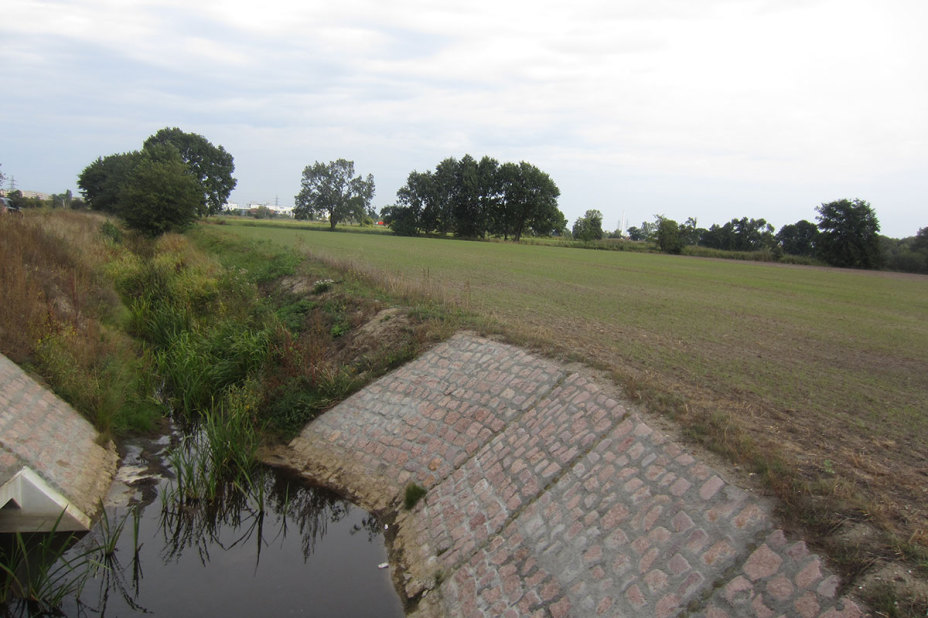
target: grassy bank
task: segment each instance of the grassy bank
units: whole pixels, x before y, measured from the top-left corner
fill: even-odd
[[[928,499],[926,478],[928,427],[928,277],[705,259],[628,252],[568,251],[554,247],[318,232],[286,228],[226,226],[223,233],[277,242],[369,279],[395,294],[433,298],[476,315],[473,326],[506,334],[512,340],[609,370],[630,395],[646,403],[651,410],[671,417],[688,436],[756,475],[779,498],[784,517],[820,537],[826,546],[853,522],[863,522],[880,531],[879,537],[845,555],[838,539],[829,550],[847,573],[877,560],[902,558],[917,568],[928,569]]]
[[[449,331],[440,313],[423,306],[403,309],[373,346],[354,332],[379,312],[395,304],[391,297],[355,278],[347,277],[321,263],[308,263],[291,248],[277,244],[210,235],[194,230],[188,235],[169,234],[154,240],[127,234],[116,223],[96,214],[63,211],[31,211],[26,218],[0,218],[0,284],[4,292],[0,324],[0,351],[38,375],[109,437],[152,429],[165,414],[183,422],[195,422],[205,411],[248,408],[253,428],[287,436],[323,410]]]
[[[124,329],[128,313],[106,272],[106,266],[114,257],[112,239],[103,232],[106,221],[103,217],[64,211],[60,212],[30,211],[28,217],[0,217],[0,288],[4,297],[0,314],[0,352],[44,378],[56,392],[84,414],[107,436],[151,429],[161,414],[160,405],[151,397],[156,387],[149,356]]]
[[[168,455],[175,476],[162,498],[163,517],[189,531],[247,503],[263,511],[264,480],[257,472],[256,452],[261,442],[288,438],[319,413],[453,330],[453,320],[433,305],[400,306],[380,290],[318,262],[310,262],[287,246],[209,234],[206,228],[183,235],[169,234],[153,239],[132,235],[104,216],[67,211],[31,211],[24,217],[0,217],[0,351],[36,376],[88,418],[107,439],[158,429],[169,416],[183,433]],[[79,595],[82,583],[99,562],[95,556],[64,563],[64,577],[49,577],[67,546],[56,546],[56,552],[33,552],[31,543],[17,537],[12,547],[0,547],[0,614],[20,601],[39,604],[52,615],[65,596]]]

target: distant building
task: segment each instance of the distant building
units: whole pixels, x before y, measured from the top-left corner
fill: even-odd
[[[256,216],[260,209],[266,209],[272,211],[274,216],[279,217],[293,217],[293,208],[270,203],[249,202],[245,207],[235,203],[230,202],[223,205],[223,212],[234,215],[243,216]]]
[[[25,191],[19,190],[23,198],[30,199],[49,200],[51,197],[51,195],[46,193],[33,191]],[[7,196],[10,191],[6,190],[0,189],[0,196]]]

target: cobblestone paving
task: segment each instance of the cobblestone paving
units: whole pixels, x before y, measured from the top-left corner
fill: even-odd
[[[98,435],[93,426],[65,402],[31,378],[14,363],[0,354],[0,482],[5,482],[24,466],[28,466],[90,518],[98,511],[101,499],[106,495],[116,467],[117,455],[111,443],[108,448],[98,445]]]
[[[407,482],[416,482],[429,492],[412,511],[399,511],[395,544],[403,548],[406,594],[421,599],[416,612],[422,615],[477,616],[862,616],[865,611],[851,599],[838,596],[839,581],[801,540],[787,538],[771,519],[763,501],[733,485],[581,375],[513,347],[462,334],[384,378],[313,422],[291,444],[293,462],[319,479],[350,490],[373,508],[397,507]]]

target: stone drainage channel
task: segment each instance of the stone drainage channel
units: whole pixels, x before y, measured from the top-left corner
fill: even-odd
[[[777,528],[764,501],[732,484],[584,376],[521,349],[461,333],[361,391],[309,424],[287,447],[267,455],[269,463],[285,466],[347,493],[371,511],[396,512],[390,561],[396,584],[408,599],[410,614],[421,616],[862,616],[866,611],[852,599],[838,595],[840,581],[806,545]],[[428,492],[410,511],[402,509],[403,492],[413,482]]]

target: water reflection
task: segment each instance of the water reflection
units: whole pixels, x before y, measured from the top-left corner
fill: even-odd
[[[225,486],[216,501],[189,503],[163,503],[160,524],[163,548],[162,556],[165,561],[177,561],[186,550],[195,549],[200,560],[204,565],[210,561],[210,551],[216,549],[225,551],[250,542],[254,544],[255,568],[260,563],[262,548],[278,540],[286,540],[291,525],[296,524],[304,560],[309,560],[319,539],[325,536],[329,524],[341,522],[356,508],[349,502],[322,488],[309,487],[292,478],[262,467],[255,473],[254,484],[249,491],[235,485]],[[359,523],[352,526],[349,533],[366,532],[368,542],[381,541],[381,524],[373,514],[365,514]],[[265,531],[267,524],[274,535],[269,538]]]
[[[387,559],[379,520],[329,491],[308,486],[269,469],[260,469],[249,487],[225,486],[216,500],[178,503],[157,498],[171,493],[169,480],[158,483],[142,502],[108,511],[107,517],[68,553],[94,551],[94,558],[87,563],[87,578],[79,595],[71,595],[47,614],[39,614],[23,606],[0,608],[0,615],[119,616],[161,615],[166,616],[244,616],[289,614],[313,616],[403,616],[403,611],[387,572],[377,567]]]

